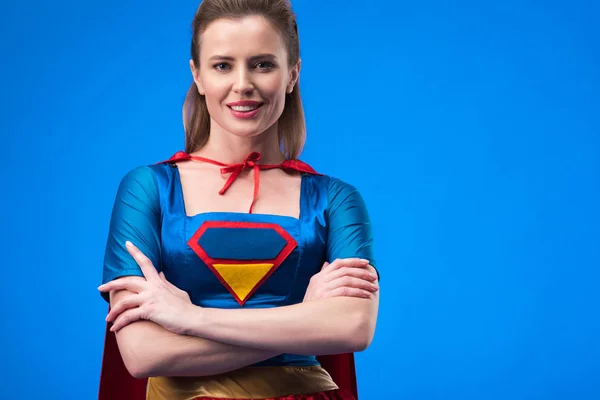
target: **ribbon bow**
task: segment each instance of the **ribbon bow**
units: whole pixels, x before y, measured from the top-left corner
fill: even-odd
[[[220,169],[221,174],[231,173],[224,186],[219,192],[220,196],[226,193],[226,192],[244,169],[252,168],[254,171],[254,191],[253,200],[250,207],[250,213],[252,213],[253,206],[257,199],[260,185],[260,169],[269,169],[270,166],[257,164],[261,157],[260,153],[252,152],[242,163],[229,165],[220,163],[212,160],[208,161],[224,167]],[[197,157],[192,156],[192,160]],[[200,161],[207,161],[207,159],[204,159]]]
[[[254,169],[254,190],[253,199],[248,213],[252,213],[254,205],[257,199],[260,185],[260,170],[265,170],[279,168],[313,174],[318,173],[307,164],[298,160],[286,160],[280,164],[258,164],[261,158],[260,153],[256,152],[249,154],[243,162],[238,164],[227,164],[203,157],[191,155],[180,150],[168,160],[162,162],[175,162],[185,160],[193,160],[205,162],[222,167],[220,170],[221,174],[231,173],[224,186],[219,192],[220,195],[224,195],[229,188],[241,173],[245,169]]]

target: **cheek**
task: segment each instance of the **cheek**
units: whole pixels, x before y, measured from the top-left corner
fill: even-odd
[[[204,92],[208,102],[217,100],[225,94],[226,95],[228,91],[226,85],[222,84],[224,83],[218,79],[205,79],[203,83]]]
[[[263,96],[268,97],[271,102],[277,103],[282,101],[285,97],[285,93],[286,87],[284,82],[280,80],[272,80],[268,82],[261,86]]]

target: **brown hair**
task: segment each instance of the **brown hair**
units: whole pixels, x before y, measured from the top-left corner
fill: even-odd
[[[253,15],[258,15],[263,17],[271,23],[281,34],[287,49],[289,66],[295,66],[300,57],[298,33],[295,14],[292,10],[289,0],[203,0],[196,13],[192,25],[193,33],[191,47],[191,56],[197,69],[200,65],[200,37],[209,24],[218,19],[224,18],[237,19]],[[300,155],[305,141],[306,131],[304,113],[298,83],[291,94],[286,94],[284,110],[278,121],[278,136],[283,153],[286,159],[295,159]],[[205,145],[210,133],[210,118],[204,96],[198,93],[197,85],[193,82],[188,91],[183,108],[183,118],[185,133],[185,151],[189,153],[197,150]]]

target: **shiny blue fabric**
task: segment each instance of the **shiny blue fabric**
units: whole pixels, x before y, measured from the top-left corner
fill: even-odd
[[[207,266],[188,245],[188,241],[204,221],[255,222],[277,224],[291,235],[298,245],[279,267],[244,304],[243,308],[265,308],[289,305],[301,302],[311,277],[320,270],[324,262],[341,258],[356,257],[368,259],[375,266],[371,226],[363,200],[355,188],[337,179],[326,176],[307,174],[302,175],[299,219],[286,216],[224,212],[211,212],[190,216],[186,215],[178,168],[173,163],[138,167],[126,174],[119,186],[112,214],[104,261],[103,283],[127,275],[142,276],[141,270],[125,248],[126,240],[133,242],[173,284],[189,293],[192,302],[198,306],[225,309],[232,309],[241,307]],[[319,365],[314,356],[283,354],[255,365],[274,366],[302,366]]]

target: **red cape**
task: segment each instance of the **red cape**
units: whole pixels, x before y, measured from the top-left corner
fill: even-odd
[[[146,388],[147,380],[133,378],[126,369],[117,346],[115,334],[109,330],[109,327],[107,323],[104,350],[100,381],[99,400],[146,400]],[[357,385],[355,370],[354,357],[352,353],[329,356],[321,356],[317,358],[321,364],[329,373],[337,385],[343,390],[351,394],[358,400]]]

